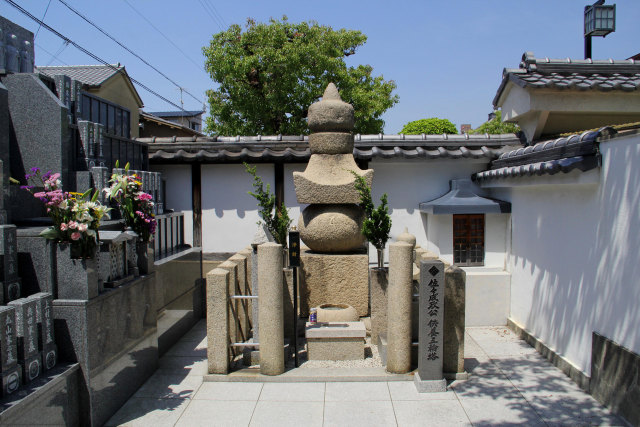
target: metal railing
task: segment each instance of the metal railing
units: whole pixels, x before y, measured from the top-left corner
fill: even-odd
[[[157,226],[154,236],[155,261],[168,257],[181,251],[188,247],[184,241],[184,212],[175,212],[156,215]]]

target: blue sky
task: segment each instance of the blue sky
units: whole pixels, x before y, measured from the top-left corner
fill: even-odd
[[[313,20],[332,27],[360,30],[368,36],[368,41],[350,60],[350,64],[372,64],[375,74],[396,81],[400,102],[384,115],[386,133],[398,133],[405,122],[428,117],[448,118],[459,127],[464,122],[476,127],[486,120],[504,67],[517,68],[524,51],[531,51],[538,57],[583,59],[584,40],[582,36],[583,8],[590,1],[566,0],[462,0],[384,1],[326,0],[321,2],[272,0],[266,1],[175,0],[120,0],[98,1],[64,0],[201,100],[206,101],[204,91],[214,86],[203,67],[204,61],[201,51],[215,33],[233,23],[244,24],[249,17],[262,21],[287,15],[292,22]],[[179,105],[181,92],[172,84],[75,15],[57,0],[51,0],[44,22],[110,63],[122,62],[130,75]],[[640,0],[617,0],[616,32],[604,38],[593,38],[593,59],[625,59],[640,52]],[[96,62],[42,28],[36,37],[36,65],[92,64]],[[0,0],[0,14],[35,33],[39,26],[5,2]],[[146,111],[170,110],[174,108],[140,88]],[[50,0],[19,1],[19,4],[41,19]],[[201,109],[200,103],[184,93],[184,109]],[[133,10],[131,6],[141,13],[148,22]],[[149,22],[164,34],[157,32]]]

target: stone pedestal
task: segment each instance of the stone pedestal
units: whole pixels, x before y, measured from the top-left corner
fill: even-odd
[[[71,245],[67,243],[57,243],[56,261],[57,295],[57,299],[71,299],[88,300],[97,297],[99,293],[99,285],[98,262],[96,258],[86,259],[75,259],[71,258]]]
[[[305,333],[307,341],[308,360],[360,360],[364,359],[364,342],[366,334],[366,329],[364,323],[359,322],[332,322],[316,323],[312,324],[307,322],[305,328]]]
[[[301,254],[300,295],[301,300],[300,309],[302,318],[308,316],[309,308],[316,307],[323,303],[348,304],[355,308],[360,317],[367,316],[369,303],[368,264],[368,257],[365,253],[357,254],[321,254],[312,252],[304,249]]]

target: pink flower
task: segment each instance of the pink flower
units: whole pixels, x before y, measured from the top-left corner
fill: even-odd
[[[40,199],[45,197],[45,192],[36,192],[38,193],[34,193],[34,197],[39,198],[40,198]]]
[[[69,228],[72,229],[77,229],[78,227],[78,223],[75,221],[70,221],[68,224]]]
[[[80,239],[81,237],[81,233],[79,232],[73,232],[71,235],[71,239],[75,241]]]
[[[61,223],[60,226],[61,231],[66,231],[68,228],[67,224],[65,223]]]
[[[78,225],[78,229],[80,232],[84,232],[87,231],[88,226],[86,225],[88,224],[80,224]]]
[[[152,196],[150,194],[142,192],[140,192],[137,197],[138,197],[139,200],[144,200],[142,201],[151,200],[152,198]]]

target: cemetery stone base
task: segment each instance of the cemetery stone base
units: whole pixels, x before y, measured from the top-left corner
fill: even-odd
[[[309,309],[326,303],[339,304],[348,304],[355,308],[360,317],[367,316],[369,303],[368,257],[367,253],[347,254],[326,254],[316,253],[309,250],[302,250],[301,257],[300,286],[301,290],[301,304],[300,311],[301,317],[308,317]]]
[[[307,340],[308,360],[360,360],[364,359],[364,342],[366,335],[365,323],[359,322],[328,322],[311,324],[307,323],[305,329],[305,333]]]

